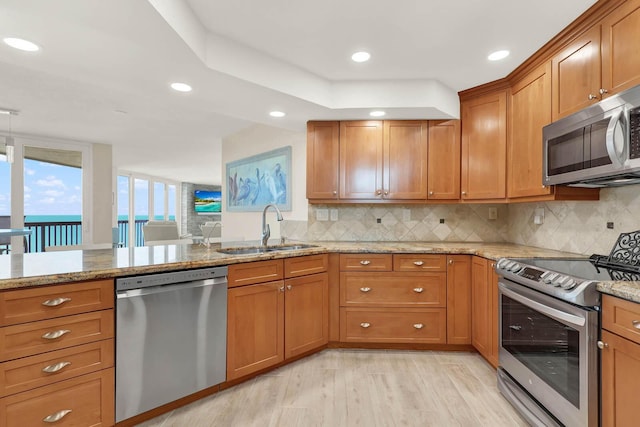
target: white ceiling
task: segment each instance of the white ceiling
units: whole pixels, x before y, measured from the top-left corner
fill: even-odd
[[[268,2],[256,0],[1,0],[0,5],[0,37],[22,37],[41,45],[40,53],[21,52],[0,43],[0,107],[21,110],[11,123],[15,133],[114,145],[114,164],[123,169],[188,182],[217,184],[221,182],[220,145],[223,138],[255,123],[302,131],[309,119],[363,119],[372,108],[387,110],[389,118],[439,118],[458,117],[457,92],[505,76],[595,2],[591,0],[540,0],[533,2],[510,0],[405,0],[397,3],[380,0],[272,0]],[[509,49],[513,55],[500,63],[490,63],[485,56],[496,49]],[[187,95],[174,92],[167,85],[175,80],[190,83],[195,90]],[[356,50],[367,50],[373,55],[369,63],[354,64],[349,57]],[[274,119],[267,115],[273,108],[287,112],[285,119]],[[0,131],[6,131],[6,121],[0,121]]]

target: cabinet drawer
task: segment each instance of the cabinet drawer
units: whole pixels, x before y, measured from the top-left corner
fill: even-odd
[[[290,278],[319,273],[327,271],[328,265],[328,254],[320,254],[318,255],[311,255],[284,259],[284,278]]]
[[[114,287],[113,280],[98,280],[20,290],[9,291],[0,293],[0,326],[4,326],[87,312],[114,308]]]
[[[341,306],[384,306],[388,307],[419,306],[446,307],[446,273],[341,273],[340,284]]]
[[[113,310],[105,310],[97,312],[88,313],[60,318],[0,328],[0,361],[4,361],[87,343],[113,338],[114,334],[114,325]],[[45,337],[48,333],[50,338]]]
[[[4,427],[45,426],[49,425],[62,426],[113,426],[115,422],[114,415],[114,370],[111,368],[82,376],[0,399],[0,425]],[[44,422],[45,418],[54,416],[63,416],[56,422]]]
[[[341,342],[389,342],[404,343],[435,343],[442,344],[446,343],[446,308],[406,309],[375,309],[350,307],[341,309]]]
[[[340,270],[347,271],[353,270],[366,271],[392,271],[392,254],[340,254]]]
[[[0,364],[0,397],[25,391],[110,367],[114,366],[114,343],[112,339],[82,345],[6,362]]]
[[[640,304],[607,295],[603,295],[602,304],[602,318],[603,328],[622,336],[635,342],[640,344]]]
[[[228,287],[232,287],[278,280],[283,279],[283,260],[269,260],[267,261],[260,261],[230,265],[228,267]]]
[[[421,254],[397,254],[393,256],[393,265],[395,271],[446,271],[446,255]]]

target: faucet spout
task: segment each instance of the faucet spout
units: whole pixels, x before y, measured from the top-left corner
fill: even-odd
[[[261,240],[262,246],[267,246],[267,243],[270,237],[270,226],[266,222],[266,216],[267,210],[271,207],[276,211],[277,217],[277,221],[282,221],[283,219],[282,215],[277,205],[273,204],[267,204],[263,210],[262,219],[262,231]]]

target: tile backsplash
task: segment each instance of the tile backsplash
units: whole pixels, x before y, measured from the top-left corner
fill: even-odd
[[[603,189],[598,202],[560,202],[477,205],[456,204],[452,205],[309,205],[308,221],[284,221],[281,225],[281,234],[289,239],[300,240],[359,241],[458,241],[481,242],[508,242],[589,255],[593,253],[608,254],[620,233],[640,230],[640,184],[626,187]],[[540,208],[544,209],[544,222],[539,225],[534,223],[535,211]],[[497,210],[497,219],[489,219],[491,208]],[[607,223],[613,223],[614,229],[607,228]]]

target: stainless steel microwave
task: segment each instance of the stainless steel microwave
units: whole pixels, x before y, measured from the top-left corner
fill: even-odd
[[[584,187],[606,187],[640,183],[640,85],[626,91],[608,98],[587,108],[543,127],[543,185],[561,184]]]

